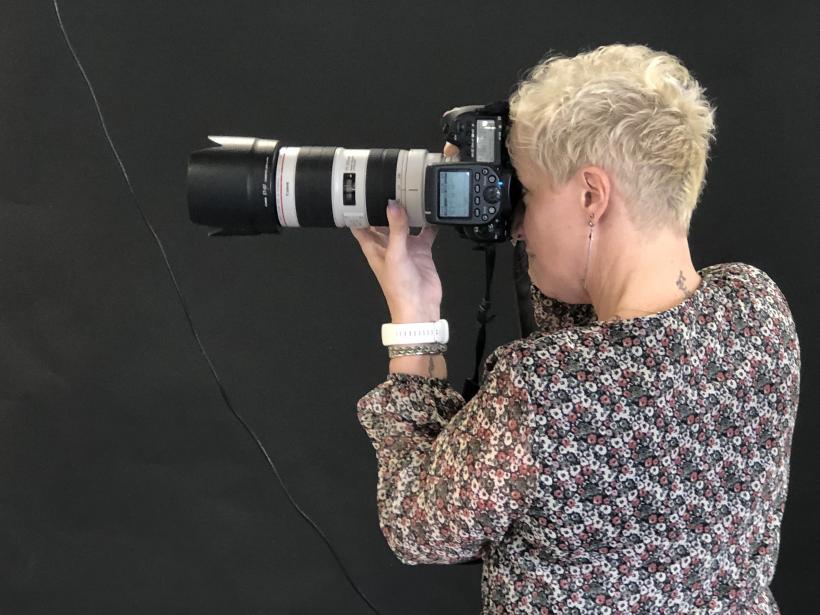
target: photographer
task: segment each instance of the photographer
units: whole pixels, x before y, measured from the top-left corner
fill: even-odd
[[[511,130],[506,144],[525,195],[514,222],[513,241],[526,242],[536,332],[495,349],[486,360],[483,386],[469,402],[449,386],[443,353],[391,358],[387,380],[358,400],[358,418],[372,441],[378,460],[377,500],[381,530],[400,561],[410,564],[483,561],[483,613],[779,613],[768,586],[774,574],[789,476],[790,448],[799,393],[800,348],[789,306],[776,284],[763,271],[744,263],[717,264],[696,271],[688,247],[689,224],[703,187],[715,113],[698,83],[676,57],[638,45],[614,44],[571,57],[551,56],[534,67],[510,97]],[[351,229],[384,292],[393,323],[438,321],[443,290],[430,253],[437,229],[430,224],[411,237],[406,212],[400,207],[388,213],[389,228]]]

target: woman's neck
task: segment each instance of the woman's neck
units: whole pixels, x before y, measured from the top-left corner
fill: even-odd
[[[586,283],[598,320],[603,321],[632,318],[657,313],[673,308],[691,295],[699,286],[701,277],[692,263],[687,238],[664,230],[658,233],[654,241],[641,243],[622,241],[617,245],[600,245]]]

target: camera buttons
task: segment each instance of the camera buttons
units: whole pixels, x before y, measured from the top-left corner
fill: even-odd
[[[496,186],[488,186],[485,190],[483,195],[485,200],[489,203],[498,203],[501,199],[501,190]]]

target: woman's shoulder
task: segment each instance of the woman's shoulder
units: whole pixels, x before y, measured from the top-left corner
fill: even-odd
[[[699,270],[701,276],[714,283],[719,283],[725,281],[738,282],[748,284],[774,284],[774,282],[766,272],[754,265],[742,262],[734,261],[735,262],[719,263],[707,266]]]
[[[514,369],[523,377],[525,373],[530,372],[539,367],[553,371],[580,364],[594,362],[596,349],[604,341],[606,336],[599,326],[590,325],[563,328],[548,332],[536,331],[523,338],[519,338],[498,347],[485,359],[485,371],[491,371],[499,362]]]
[[[729,303],[737,310],[751,309],[757,311],[761,310],[770,312],[774,311],[791,321],[792,316],[786,297],[778,285],[770,275],[760,268],[751,264],[740,262],[732,262],[712,265],[698,271],[712,289],[722,291],[718,293],[712,292],[710,297],[713,301],[717,300]]]
[[[794,325],[790,310],[783,294],[775,282],[765,271],[751,264],[740,262],[728,262],[711,265],[698,270],[704,280],[694,300],[666,312],[646,318],[633,319],[623,323],[604,324],[595,322],[586,325],[566,327],[548,331],[536,330],[526,337],[516,339],[498,347],[484,360],[485,373],[490,371],[501,361],[504,369],[512,368],[526,381],[526,374],[538,370],[533,377],[539,377],[546,373],[576,373],[584,369],[601,370],[606,368],[608,358],[617,355],[621,360],[632,358],[635,345],[643,345],[641,338],[653,338],[644,341],[651,344],[662,338],[691,337],[694,323],[703,312],[730,312],[740,319],[752,321],[775,319],[783,330],[794,330]],[[616,370],[621,367],[621,361],[608,361]]]

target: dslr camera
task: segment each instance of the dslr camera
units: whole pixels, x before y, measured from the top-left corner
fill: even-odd
[[[213,145],[191,153],[187,173],[187,192],[190,221],[216,229],[210,234],[221,236],[278,233],[282,227],[347,227],[388,226],[386,207],[388,199],[395,199],[405,207],[411,227],[419,228],[428,224],[451,225],[464,237],[480,244],[500,243],[509,240],[514,207],[520,200],[521,189],[509,159],[505,141],[509,127],[508,101],[500,101],[489,104],[455,107],[442,115],[441,126],[446,140],[460,148],[459,160],[452,161],[423,149],[348,149],[341,147],[287,146],[276,140],[248,137],[210,136]]]

